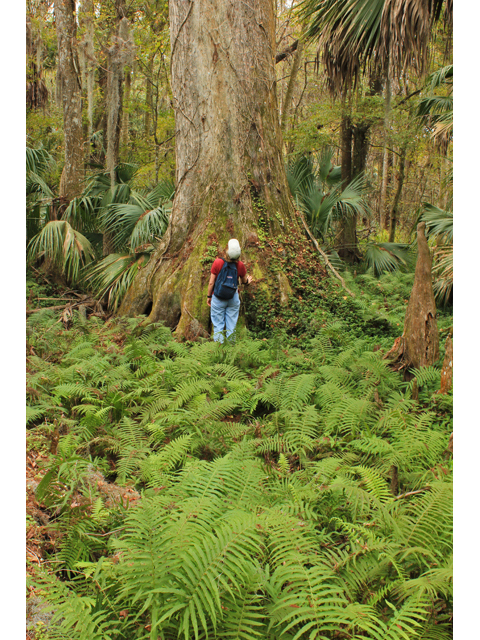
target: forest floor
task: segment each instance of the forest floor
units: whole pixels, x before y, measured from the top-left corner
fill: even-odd
[[[299,469],[299,455],[319,467],[332,456],[351,456],[358,466],[345,468],[346,475],[366,464],[373,474],[363,480],[383,501],[392,499],[388,484],[390,464],[373,450],[385,436],[388,406],[408,392],[398,373],[389,372],[380,359],[401,332],[413,274],[388,274],[378,279],[365,274],[355,280],[349,275],[348,286],[358,294],[355,300],[332,288],[324,304],[303,317],[301,332],[263,331],[259,340],[244,330],[239,344],[231,353],[219,354],[211,341],[177,344],[163,326],[132,340],[133,324],[123,320],[103,322],[93,310],[85,324],[76,309],[66,315],[61,308],[29,314],[27,321],[27,372],[29,404],[26,464],[26,554],[28,583],[26,640],[49,638],[47,630],[51,616],[41,608],[46,594],[38,583],[39,574],[55,575],[55,568],[69,562],[65,541],[71,528],[86,522],[86,539],[94,559],[108,553],[107,540],[137,502],[143,503],[139,492],[156,495],[167,487],[186,460],[218,461],[243,441],[258,448],[256,456],[275,478],[294,478]],[[450,398],[435,400],[440,375],[437,368],[425,373],[419,408],[405,396],[404,418],[415,440],[393,422],[387,444],[405,457],[405,468],[397,493],[409,496],[423,493],[425,486],[450,477],[448,443],[451,426]],[[31,308],[59,306],[66,293],[45,283],[27,282],[27,297]],[[157,398],[146,396],[163,383],[172,408],[165,411],[166,421],[158,432],[150,431],[148,415]],[[145,455],[160,460],[163,452],[178,459],[179,468],[166,467],[149,481],[148,473],[158,473],[153,467],[139,467]],[[450,311],[439,311],[442,362],[445,339],[453,322]],[[285,455],[274,448],[277,437],[290,430],[294,453]],[[80,408],[85,405],[104,417],[93,428]],[[41,500],[35,491],[51,469],[56,479],[50,487],[44,484]],[[368,422],[373,445],[364,443],[358,425]],[[309,499],[311,512],[321,523],[325,512]],[[347,402],[344,412],[328,399],[332,393]],[[188,383],[199,386],[184,400],[181,396]],[[249,405],[251,397],[260,396],[261,412]],[[305,480],[300,472],[297,489],[306,492]],[[202,419],[208,404],[212,418]],[[345,528],[357,522],[346,516]],[[117,453],[113,455],[109,442],[114,440]],[[122,441],[122,429],[132,439]],[[87,430],[99,429],[95,439]],[[304,424],[302,433],[294,432],[299,424]],[[380,516],[373,510],[369,516],[373,520]],[[62,462],[69,473],[62,477]],[[288,411],[297,417],[289,423]],[[433,622],[448,625],[441,617]],[[167,377],[158,377],[165,368]],[[95,519],[89,516],[97,508]]]

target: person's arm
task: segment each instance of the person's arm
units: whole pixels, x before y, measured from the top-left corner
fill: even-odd
[[[213,291],[216,279],[217,276],[215,274],[211,273],[208,285],[207,294],[207,302],[208,306],[211,306],[211,298],[213,294]]]
[[[241,283],[247,286],[251,283],[253,279],[251,275],[246,274],[245,276],[240,277],[240,279]]]

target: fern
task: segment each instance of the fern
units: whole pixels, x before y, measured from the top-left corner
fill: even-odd
[[[29,356],[29,435],[49,438],[56,423],[59,443],[36,493],[55,519],[59,546],[51,555],[51,570],[64,569],[65,585],[52,576],[45,597],[60,613],[55,619],[51,637],[84,638],[82,623],[93,638],[259,638],[388,638],[447,638],[451,608],[451,464],[444,455],[450,432],[448,406],[428,400],[438,380],[436,369],[415,371],[418,386],[425,387],[418,402],[411,399],[411,391],[372,349],[372,339],[354,339],[343,322],[327,321],[305,352],[297,347],[282,348],[281,341],[238,338],[236,344],[222,345],[208,341],[191,344],[173,342],[165,327],[140,328],[138,320],[122,319],[101,327],[96,320],[60,339],[51,316],[32,323],[32,337],[48,330],[55,339],[41,343],[52,360]],[[98,470],[118,486],[134,486],[143,495],[130,509],[99,499]],[[393,277],[370,282],[367,275],[358,278],[398,297]],[[395,468],[396,496],[390,489]]]

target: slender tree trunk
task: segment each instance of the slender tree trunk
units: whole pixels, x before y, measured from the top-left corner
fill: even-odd
[[[93,133],[94,90],[94,78],[96,65],[94,47],[94,21],[93,23],[94,13],[93,0],[84,0],[81,4],[81,23],[85,30],[83,41],[83,49],[84,67],[83,74],[85,78],[84,85],[86,87],[88,126],[88,141],[90,141]]]
[[[350,182],[353,176],[353,130],[350,115],[343,112],[341,124],[341,171],[342,183],[344,187]],[[355,259],[356,249],[356,216],[350,215],[342,219],[340,229],[339,248],[338,253],[341,258],[348,262],[353,263]]]
[[[126,66],[124,74],[124,81],[125,87],[123,107],[122,137],[122,146],[127,149],[129,142],[129,110],[130,104],[131,82],[131,70],[129,66]]]
[[[390,216],[389,242],[394,244],[398,216],[398,212],[404,181],[405,173],[406,151],[406,147],[405,145],[401,147],[400,154],[398,161],[398,169],[396,190]]]
[[[63,109],[65,147],[65,163],[60,182],[60,196],[68,202],[81,192],[81,182],[83,175],[83,139],[82,120],[81,87],[79,75],[79,68],[76,45],[75,0],[55,0],[55,15],[57,35],[58,55],[58,63],[61,80],[61,92]]]
[[[352,165],[352,178],[355,178],[365,171],[369,145],[370,122],[365,121],[356,125],[352,128],[353,142]]]
[[[145,91],[145,109],[144,130],[144,134],[147,140],[150,136],[151,120],[151,116],[153,111],[152,98],[152,90],[153,72],[155,53],[152,53],[148,61],[147,66],[146,88]]]
[[[48,101],[48,91],[45,83],[42,77],[42,42],[40,34],[36,34],[32,27],[30,19],[27,15],[26,32],[27,73],[26,94],[26,100],[27,108],[32,109],[45,108]]]
[[[345,186],[352,180],[352,154],[353,134],[351,120],[350,116],[343,113],[341,123],[341,176],[343,185]]]
[[[391,83],[389,75],[388,73],[387,76],[385,90],[385,104],[384,127],[384,141],[383,162],[382,179],[379,204],[380,217],[379,222],[380,230],[385,229],[386,227],[387,193],[389,176],[389,157],[390,153],[388,149],[388,141],[391,112]]]
[[[163,321],[183,336],[206,335],[210,310],[206,303],[206,293],[211,265],[201,263],[209,247],[221,252],[230,237],[237,237],[242,247],[242,257],[256,282],[241,296],[248,307],[250,295],[279,296],[283,303],[287,303],[290,286],[285,274],[269,272],[268,266],[275,256],[260,238],[272,234],[281,245],[305,241],[297,224],[288,190],[282,153],[282,140],[277,107],[275,73],[275,17],[272,0],[257,0],[254,4],[235,0],[170,0],[171,61],[172,86],[176,123],[176,190],[170,224],[158,249],[145,268],[141,269],[120,308],[120,313],[131,315],[150,311],[148,321]]]
[[[453,343],[452,339],[451,334],[447,336],[445,347],[445,354],[442,366],[441,375],[441,383],[440,387],[439,394],[445,394],[449,392],[452,386],[453,380]]]
[[[118,26],[118,35],[112,37],[113,43],[108,52],[107,105],[107,139],[106,168],[110,174],[111,188],[113,192],[115,184],[115,168],[118,163],[122,116],[123,83],[124,67],[133,61],[133,41],[130,37],[129,30],[129,24],[123,8],[124,2],[116,1],[119,21]],[[113,251],[112,239],[109,234],[103,233],[103,254],[107,255]]]
[[[353,134],[353,138],[352,177],[355,178],[365,172],[369,147],[369,142],[371,123],[370,121],[364,121],[355,125],[352,130]],[[365,216],[362,221],[365,226],[368,221]]]
[[[282,108],[281,125],[282,134],[285,132],[290,108],[292,102],[294,90],[303,53],[304,44],[299,40],[297,48],[294,54],[294,59]]]

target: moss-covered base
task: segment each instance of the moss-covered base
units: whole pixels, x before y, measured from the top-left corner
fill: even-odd
[[[292,302],[301,306],[312,291],[319,291],[326,274],[317,254],[297,223],[295,215],[282,215],[256,198],[251,198],[240,215],[234,217],[223,212],[215,205],[213,196],[202,208],[206,215],[200,215],[197,225],[176,254],[169,250],[172,244],[167,235],[147,266],[138,275],[134,285],[120,308],[120,314],[132,316],[148,312],[147,322],[162,322],[175,330],[177,337],[192,339],[209,336],[211,331],[210,314],[206,296],[211,266],[215,258],[222,255],[229,238],[238,237],[242,248],[241,260],[246,264],[247,272],[253,276],[253,282],[248,288],[240,287],[242,303],[240,323],[257,331],[275,327],[282,317],[294,327],[301,319],[287,318]]]

